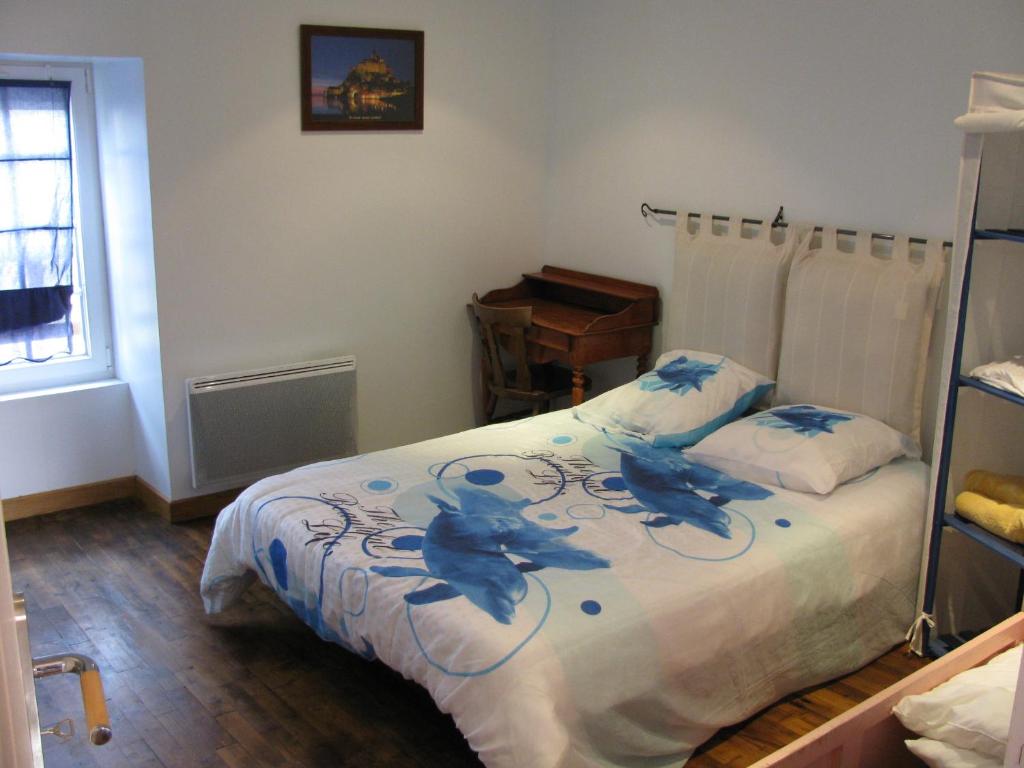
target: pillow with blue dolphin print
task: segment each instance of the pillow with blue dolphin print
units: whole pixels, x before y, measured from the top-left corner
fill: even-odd
[[[792,490],[827,494],[840,484],[862,476],[902,455],[918,459],[920,451],[915,441],[883,423],[868,416],[805,404],[776,407],[750,416],[722,428],[685,452],[686,458],[750,482],[773,485]]]
[[[666,352],[659,357],[653,370],[626,384],[601,395],[575,408],[574,415],[578,420],[609,432],[622,433],[642,439],[658,447],[681,447],[693,445],[715,430],[740,416],[769,393],[774,385],[773,381],[721,355],[683,349]]]

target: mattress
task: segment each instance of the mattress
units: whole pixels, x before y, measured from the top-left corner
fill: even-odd
[[[821,497],[746,483],[689,461],[678,451],[606,434],[562,411],[300,469],[255,483],[219,515],[200,585],[207,612],[223,611],[258,577],[324,639],[386,664],[426,688],[489,768],[679,765],[720,727],[743,719],[788,693],[861,667],[900,641],[913,616],[927,488],[926,465],[900,459]]]

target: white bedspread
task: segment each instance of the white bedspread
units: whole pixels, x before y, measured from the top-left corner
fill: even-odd
[[[564,411],[335,462],[317,464],[258,482],[219,515],[201,589],[208,612],[224,610],[257,575],[324,638],[383,662],[426,687],[489,767],[676,766],[722,725],[737,722],[787,693],[857,668],[897,643],[912,618],[926,496],[926,467],[918,461],[896,461],[823,497],[752,485],[684,461],[676,451],[611,439]]]

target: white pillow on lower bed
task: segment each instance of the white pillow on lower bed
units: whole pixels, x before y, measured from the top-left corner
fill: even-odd
[[[1021,645],[996,656],[986,664],[960,673],[927,693],[909,696],[898,703],[893,712],[906,728],[925,737],[942,741],[957,747],[974,751],[1001,762],[1005,753],[1015,689],[1021,660]]]
[[[1003,762],[967,749],[961,749],[937,740],[924,738],[913,740],[906,740],[906,744],[911,753],[920,759],[930,768],[1001,768]]]

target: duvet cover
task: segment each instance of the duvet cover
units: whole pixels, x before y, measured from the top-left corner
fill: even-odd
[[[679,765],[719,727],[741,720],[784,695],[855,669],[895,645],[912,619],[926,496],[926,468],[920,461],[898,460],[821,497],[742,481],[687,460],[685,453],[602,432],[563,411],[356,457],[313,465],[255,483],[219,516],[201,582],[207,611],[224,611],[256,577],[274,590],[320,636],[368,659],[377,659],[427,688],[489,768]]]

